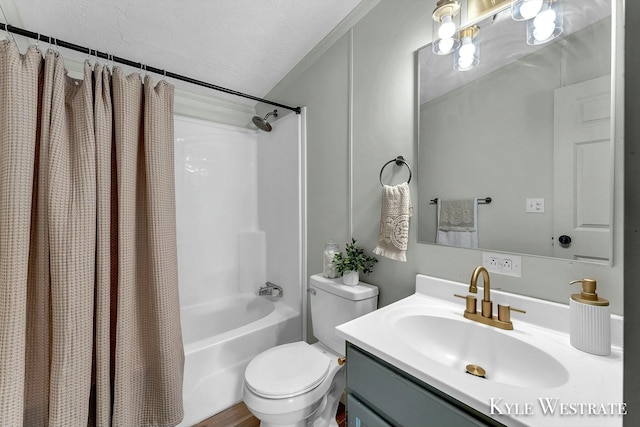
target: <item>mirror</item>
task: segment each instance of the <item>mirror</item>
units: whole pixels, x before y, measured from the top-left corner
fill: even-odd
[[[604,0],[589,2],[588,7],[580,0],[559,0],[563,7],[564,33],[546,44],[531,46],[526,43],[526,21],[513,21],[509,9],[478,22],[479,65],[467,71],[453,71],[453,55],[434,55],[430,44],[418,51],[420,88],[418,170],[418,242],[449,245],[604,263],[610,263],[612,254],[613,168],[611,73],[611,2]],[[490,197],[492,202],[476,204],[475,228],[456,221],[461,211],[464,219],[473,218],[474,204],[470,199]]]

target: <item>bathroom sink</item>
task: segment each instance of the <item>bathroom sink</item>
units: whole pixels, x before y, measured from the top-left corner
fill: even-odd
[[[512,312],[512,330],[506,330],[463,317],[467,302],[453,295],[467,293],[471,285],[430,276],[417,275],[415,294],[335,328],[337,333],[353,346],[378,358],[413,378],[492,418],[502,424],[517,427],[566,427],[570,426],[593,427],[618,427],[622,425],[622,414],[590,415],[570,410],[581,402],[598,405],[607,405],[611,402],[623,402],[622,387],[622,317],[612,315],[612,350],[610,356],[599,356],[583,352],[571,346],[569,334],[569,306],[497,290],[491,292],[495,313],[498,304],[516,307],[527,313]],[[484,370],[484,377],[479,377],[466,373],[466,365],[476,365]],[[550,410],[546,403],[557,405],[555,412]]]
[[[478,366],[485,370],[484,380],[520,387],[546,389],[559,386],[567,382],[569,378],[568,372],[558,360],[546,352],[522,340],[517,338],[517,331],[504,331],[465,319],[460,313],[459,318],[445,310],[438,314],[436,309],[432,309],[430,314],[417,314],[399,315],[390,325],[403,343],[435,362],[447,367],[464,373],[468,364]]]

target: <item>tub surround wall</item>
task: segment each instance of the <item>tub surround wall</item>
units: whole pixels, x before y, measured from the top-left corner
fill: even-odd
[[[185,419],[181,425],[191,425],[239,402],[243,377],[247,365],[255,356],[274,346],[302,339],[301,297],[304,211],[301,202],[304,192],[301,157],[304,145],[301,141],[301,116],[291,116],[274,125],[274,130],[268,135],[251,130],[176,116],[175,125],[177,224],[180,293],[185,341],[185,374],[184,385]],[[268,280],[280,285],[285,293],[282,299],[257,296],[257,290]]]
[[[264,231],[249,231],[238,233],[238,240],[239,276],[239,291],[245,293],[256,293],[257,290],[267,282],[266,236]]]
[[[283,299],[287,305],[301,309],[301,291],[305,268],[303,264],[304,250],[302,242],[304,231],[304,207],[301,201],[304,194],[303,171],[304,137],[301,133],[303,115],[292,114],[274,122],[272,133],[259,132],[257,149],[258,157],[257,169],[258,207],[258,228],[264,231],[266,238],[266,279],[282,287],[284,291]]]
[[[284,301],[293,309],[301,311],[303,212],[301,204],[303,193],[301,158],[303,151],[300,128],[302,116],[293,115],[277,122],[271,134],[179,116],[175,119],[175,159],[179,271],[181,306],[189,306],[240,292],[255,292],[268,280],[284,288]]]
[[[175,117],[175,156],[178,258],[181,308],[239,292],[239,233],[248,230],[258,230],[257,196],[257,134],[251,131],[180,116]]]
[[[251,119],[255,114],[255,108],[245,103],[241,103],[239,98],[198,87],[198,86],[180,84],[175,90],[175,103],[174,110],[178,115],[236,127],[248,129],[255,129],[252,125]],[[196,89],[199,93],[192,92]]]

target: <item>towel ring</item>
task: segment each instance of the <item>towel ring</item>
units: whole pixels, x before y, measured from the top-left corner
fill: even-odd
[[[399,167],[403,164],[406,166],[409,172],[409,177],[407,181],[408,184],[411,181],[412,173],[411,169],[409,165],[405,160],[403,156],[399,156],[385,163],[381,169],[379,177],[380,182],[383,187],[384,187],[384,182],[383,184],[382,177],[383,171],[387,165],[388,165],[393,162],[395,162]]]

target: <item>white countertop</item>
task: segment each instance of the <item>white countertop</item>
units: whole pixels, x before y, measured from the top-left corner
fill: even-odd
[[[553,427],[588,426],[601,427],[622,425],[623,366],[622,349],[622,317],[611,315],[612,351],[610,356],[598,356],[583,352],[571,346],[569,339],[569,306],[556,303],[498,291],[491,291],[495,314],[497,302],[526,310],[528,314],[512,313],[513,331],[505,331],[463,318],[465,300],[454,297],[454,293],[467,295],[469,285],[418,274],[416,281],[416,293],[404,299],[337,327],[337,334],[346,340],[460,401],[508,426],[536,426]],[[429,314],[470,323],[475,328],[490,328],[498,334],[505,334],[543,351],[560,363],[568,375],[566,380],[559,380],[550,387],[520,386],[517,378],[512,381],[496,381],[475,377],[457,369],[453,369],[435,361],[428,356],[429,348],[408,344],[394,328],[396,319],[413,315]],[[524,366],[524,377],[535,379],[536,372],[528,372]],[[482,300],[482,288],[478,293],[478,300]],[[510,356],[510,348],[505,348],[506,355]],[[540,372],[541,377],[550,372]]]

